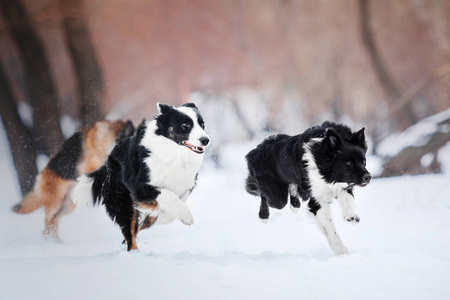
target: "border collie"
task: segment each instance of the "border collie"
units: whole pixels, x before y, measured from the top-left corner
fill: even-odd
[[[126,243],[128,251],[137,249],[136,238],[139,231],[151,227],[157,219],[159,223],[166,224],[178,219],[186,225],[193,225],[193,217],[185,202],[195,186],[198,174],[203,160],[205,147],[209,145],[209,138],[204,129],[204,121],[197,107],[192,103],[188,103],[176,108],[172,106],[158,103],[157,107],[160,113],[150,121],[144,121],[137,129],[134,135],[118,142],[105,163],[97,170],[78,179],[78,183],[74,189],[72,196],[74,203],[89,202],[104,205],[108,214],[120,227]]]
[[[22,214],[28,214],[43,206],[45,207],[45,224],[44,237],[51,239],[59,240],[58,233],[58,226],[59,220],[62,215],[70,213],[74,208],[69,195],[76,182],[77,177],[85,173],[91,172],[101,166],[106,159],[108,154],[113,148],[117,141],[134,133],[134,125],[129,121],[119,121],[98,121],[93,126],[84,128],[83,130],[76,133],[64,142],[59,152],[50,159],[47,165],[37,177],[36,181],[32,190],[24,196],[21,202],[13,207],[14,212]]]
[[[359,222],[360,218],[355,211],[355,202],[353,194],[354,185],[365,186],[370,182],[371,176],[365,167],[366,163],[365,154],[367,150],[367,145],[365,139],[364,128],[357,132],[352,132],[347,126],[326,121],[320,125],[307,129],[304,133],[294,136],[280,134],[269,137],[246,155],[249,173],[246,183],[246,191],[252,195],[261,197],[259,216],[262,221],[267,221],[269,217],[269,207],[281,209],[286,205],[289,194],[291,207],[295,213],[300,207],[300,200],[308,201],[307,208],[313,214],[320,229],[324,234],[335,254],[339,255],[349,253],[337,233],[331,215],[329,205],[336,196],[343,213],[344,219],[350,222]]]

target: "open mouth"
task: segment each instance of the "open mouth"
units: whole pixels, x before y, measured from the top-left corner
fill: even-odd
[[[368,183],[349,183],[349,187],[353,187],[355,186],[362,187],[366,187],[364,186],[368,185]]]
[[[204,148],[202,147],[195,146],[185,141],[182,141],[182,144],[192,151],[196,153],[202,154],[203,152],[204,154]]]

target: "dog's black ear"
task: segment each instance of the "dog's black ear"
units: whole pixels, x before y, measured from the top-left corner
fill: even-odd
[[[349,142],[358,146],[362,148],[366,151],[367,151],[367,144],[365,140],[365,130],[364,126],[361,130],[353,134],[350,139]]]
[[[338,133],[331,129],[328,129],[326,135],[326,141],[331,149],[336,149],[340,147],[342,143],[342,139]]]
[[[158,110],[160,114],[164,114],[169,113],[172,109],[173,111],[174,107],[170,105],[164,104],[158,102],[157,105]]]
[[[128,137],[134,134],[135,128],[133,124],[129,119],[121,130],[117,138],[117,141],[123,138]]]
[[[188,107],[198,109],[194,103],[186,103],[181,106],[185,107]]]

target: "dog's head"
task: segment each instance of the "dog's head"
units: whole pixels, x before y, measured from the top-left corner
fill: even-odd
[[[166,104],[158,103],[157,106],[159,113],[156,117],[157,125],[157,130],[154,132],[158,135],[161,135],[169,139],[191,151],[198,154],[203,154],[205,149],[209,144],[210,140],[204,129],[205,127],[203,119],[197,107],[192,103],[185,104],[180,107],[174,107]]]
[[[367,146],[363,129],[353,134],[346,139],[343,139],[338,133],[331,129],[327,130],[326,135],[322,143],[325,150],[324,154],[328,156],[328,158],[324,158],[322,166],[317,165],[322,171],[325,178],[328,182],[344,182],[352,185],[365,186],[370,182],[371,176],[366,167],[366,159],[365,155],[367,150]]]

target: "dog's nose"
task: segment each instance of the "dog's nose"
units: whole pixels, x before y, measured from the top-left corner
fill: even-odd
[[[362,178],[363,182],[368,183],[371,181],[371,177],[372,178],[370,173],[365,173],[367,174],[364,174]]]
[[[201,143],[203,146],[207,146],[209,143],[210,139],[207,137],[202,137],[199,139]]]

